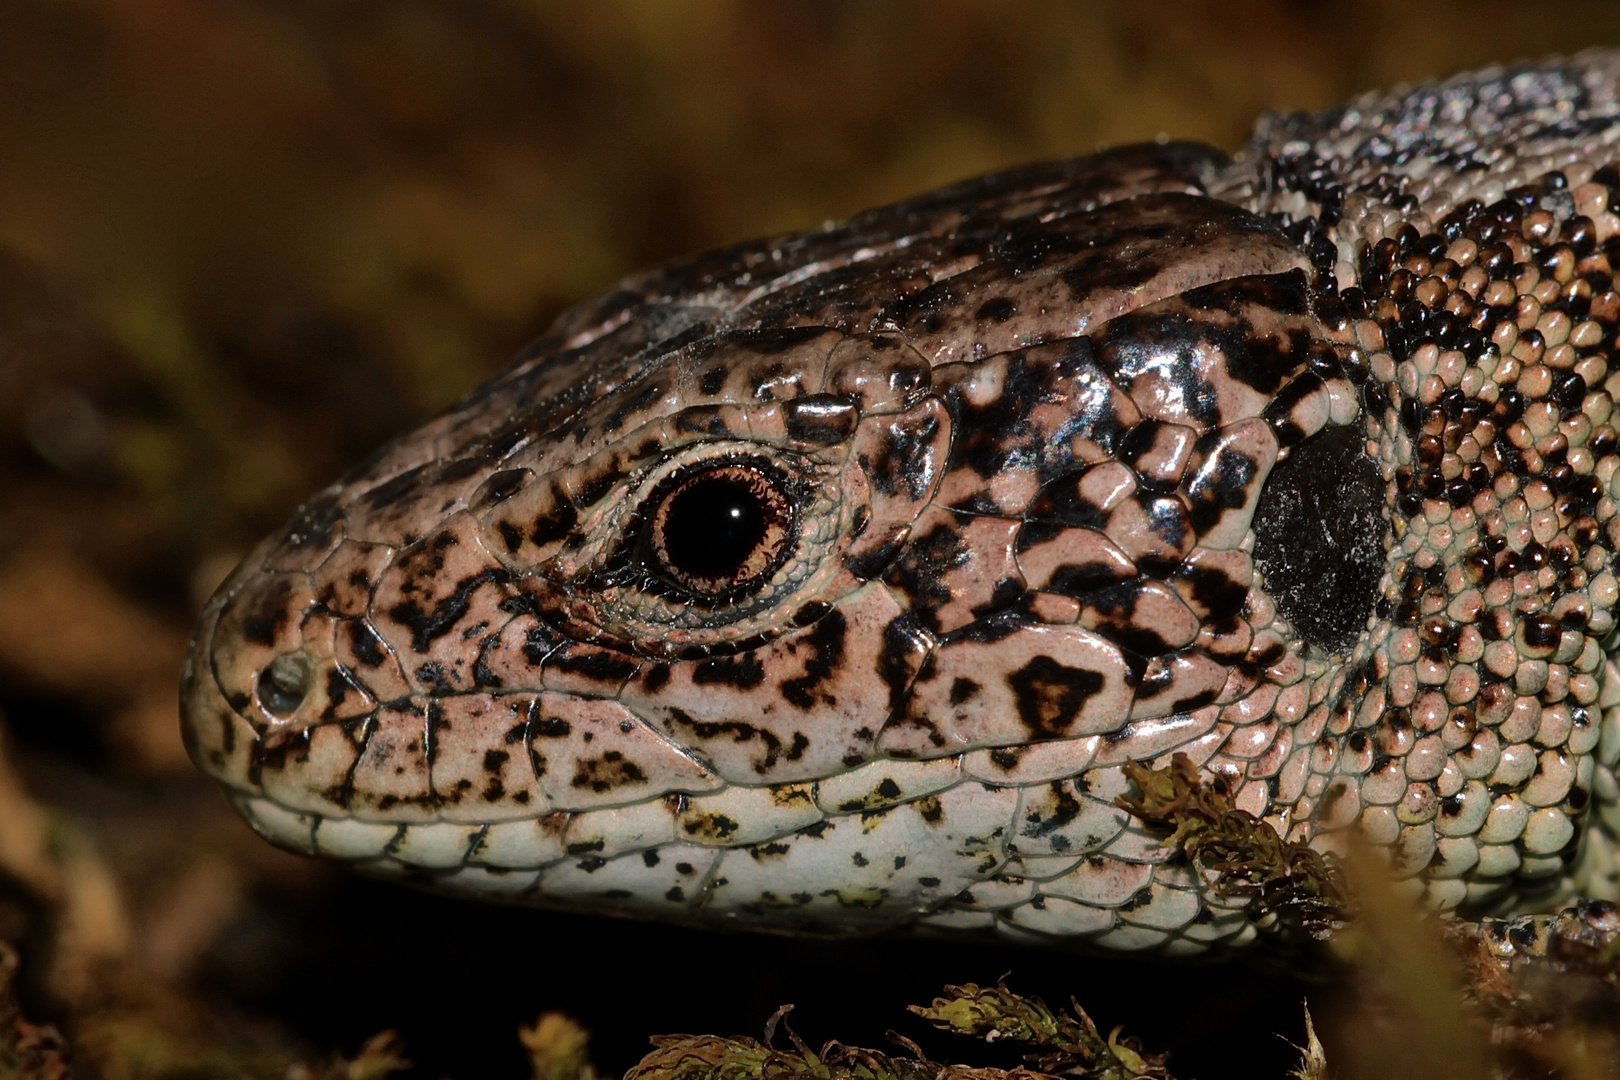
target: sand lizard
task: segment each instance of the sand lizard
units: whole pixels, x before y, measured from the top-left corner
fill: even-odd
[[[492,898],[709,925],[841,933],[908,927],[1181,954],[1254,940],[1258,915],[1124,808],[1130,763],[1164,764],[1178,752],[1287,841],[1333,853],[1354,833],[1386,850],[1402,886],[1437,909],[1485,912],[1615,892],[1620,702],[1615,646],[1620,292],[1620,53],[1594,53],[1362,98],[1322,115],[1267,116],[1235,160],[1203,144],[1156,142],[985,176],[800,235],[741,244],[640,274],[574,309],[494,380],[316,496],[249,556],[205,609],[185,679],[185,734],[193,757],[264,836],[287,847]]]

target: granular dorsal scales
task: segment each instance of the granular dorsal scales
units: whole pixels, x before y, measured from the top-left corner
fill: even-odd
[[[260,832],[281,845],[460,891],[544,905],[703,924],[838,933],[909,927],[1182,954],[1251,941],[1278,920],[1174,843],[1142,807],[1144,769],[1178,768],[1298,849],[1330,856],[1356,834],[1388,853],[1394,874],[1438,909],[1482,912],[1615,892],[1620,692],[1610,648],[1616,600],[1616,264],[1620,257],[1620,54],[1479,73],[1311,117],[1268,118],[1237,160],[1193,143],[1144,144],[972,180],[811,233],[740,245],[644,273],[576,309],[494,381],[321,493],[245,561],[206,609],[185,679],[187,745]]]

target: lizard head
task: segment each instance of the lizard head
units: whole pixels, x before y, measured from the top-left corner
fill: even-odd
[[[321,494],[246,559],[205,610],[185,679],[187,746],[263,833],[282,844],[475,892],[699,922],[840,931],[915,923],[1179,950],[1255,934],[1252,920],[1115,802],[1131,789],[1125,767],[1182,753],[1287,842],[1333,849],[1352,828],[1391,851],[1395,867],[1445,908],[1572,880],[1590,805],[1616,786],[1599,744],[1616,538],[1608,363],[1619,306],[1608,277],[1609,183],[1589,167],[1547,174],[1493,199],[1455,198],[1417,225],[1379,218],[1373,189],[1302,190],[1312,152],[1296,139],[1264,160],[1296,170],[1260,179],[1202,147],[1146,146],[988,177],[805,235],[744,245],[642,275],[575,312],[485,388]]]

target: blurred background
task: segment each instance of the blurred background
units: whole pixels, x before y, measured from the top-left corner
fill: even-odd
[[[1327,108],[1356,93],[1503,61],[1620,42],[1620,7],[1610,2],[1194,0],[1094,4],[944,0],[591,0],[0,0],[0,939],[21,948],[23,1009],[70,1031],[85,1076],[275,1075],[290,1059],[347,1050],[385,1026],[401,1029],[418,1076],[523,1076],[515,1029],[545,1009],[567,1009],[595,1031],[597,1063],[618,1074],[645,1051],[645,1035],[680,1029],[755,1034],[776,1005],[795,1000],[803,1034],[878,1043],[891,1025],[949,1057],[899,1011],[948,982],[1013,974],[1015,986],[1081,1002],[1175,1055],[1178,1073],[1280,1075],[1302,1033],[1301,996],[1331,1011],[1331,991],[1228,968],[1152,968],[931,944],[747,941],[460,904],[359,881],[257,842],[190,768],[177,737],[175,683],[192,614],[242,551],[348,463],[472,389],[568,305],[644,264],[757,234],[803,228],[979,171],[1168,134],[1238,149],[1258,111]]]

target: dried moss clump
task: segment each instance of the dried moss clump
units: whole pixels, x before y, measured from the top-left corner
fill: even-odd
[[[589,1033],[581,1024],[569,1017],[556,1012],[543,1014],[532,1027],[519,1029],[519,1038],[529,1056],[533,1080],[598,1080],[598,1075],[589,1055]]]
[[[1585,901],[1551,915],[1447,923],[1446,940],[1462,959],[1466,999],[1476,1020],[1487,1028],[1491,1044],[1509,1075],[1620,1076],[1620,907],[1606,901]]]
[[[370,1038],[352,1059],[336,1057],[322,1064],[299,1063],[287,1069],[286,1080],[379,1080],[392,1074],[409,1068],[412,1064],[402,1056],[402,1045],[395,1032],[385,1031]]]
[[[14,949],[0,940],[0,1077],[12,1080],[67,1080],[69,1075],[67,1043],[53,1026],[32,1024],[24,1018],[11,991],[11,984],[19,966],[19,959]]]

